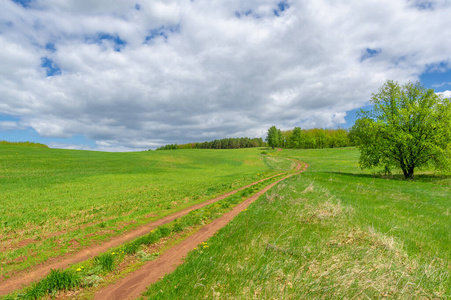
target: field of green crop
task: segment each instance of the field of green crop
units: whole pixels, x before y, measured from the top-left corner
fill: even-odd
[[[323,149],[319,150],[284,150],[278,155],[299,159],[311,165],[306,172],[282,182],[253,204],[205,244],[189,254],[185,262],[177,270],[149,288],[145,296],[151,299],[314,299],[320,298],[377,299],[383,298],[412,299],[451,299],[451,173],[437,173],[427,170],[419,171],[413,181],[402,180],[402,175],[383,176],[367,170],[363,171],[358,168],[358,151],[354,149]]]
[[[70,252],[100,241],[179,210],[196,203],[202,202],[217,195],[287,169],[293,167],[289,161],[260,154],[260,149],[221,150],[203,150],[151,151],[131,153],[109,153],[52,149],[7,145],[0,145],[0,278],[7,278],[13,271],[24,269],[55,256]]]

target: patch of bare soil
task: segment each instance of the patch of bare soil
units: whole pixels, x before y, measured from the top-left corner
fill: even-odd
[[[219,218],[204,226],[197,232],[184,240],[179,244],[169,249],[165,252],[157,259],[149,262],[138,270],[114,284],[106,287],[98,292],[95,297],[96,300],[134,299],[140,296],[150,284],[157,282],[160,278],[176,269],[179,265],[183,263],[183,258],[201,243],[213,236],[218,230],[225,226],[237,215],[276,184],[294,175],[304,171],[309,167],[304,163],[302,168],[301,163],[297,163],[297,173],[286,176],[279,180],[267,186],[229,211]]]
[[[206,201],[202,203],[196,204],[180,211],[139,227],[119,236],[113,237],[109,240],[101,244],[93,245],[75,252],[70,252],[59,257],[51,258],[40,264],[32,267],[26,270],[16,272],[6,279],[0,280],[0,296],[8,294],[18,289],[24,288],[34,282],[38,281],[47,276],[51,269],[64,269],[72,265],[92,258],[106,251],[111,248],[117,247],[127,242],[135,239],[148,233],[159,226],[169,223],[187,214],[192,211],[203,207],[228,197],[238,192],[268,179],[282,175],[281,173],[255,182],[235,190]],[[78,241],[74,241],[71,248],[77,251]],[[299,164],[297,169],[301,168]]]

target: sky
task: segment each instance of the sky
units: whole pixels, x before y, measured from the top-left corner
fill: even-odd
[[[206,141],[229,137],[265,137],[269,126],[274,125],[283,130],[295,128],[349,128],[353,124],[357,110],[367,107],[371,97],[388,79],[403,83],[416,80],[449,98],[451,93],[451,0],[348,0],[344,1],[326,0],[230,0],[226,1],[196,0],[111,1],[107,0],[0,0],[0,140],[41,142],[55,148],[107,151],[141,151],[167,144]]]

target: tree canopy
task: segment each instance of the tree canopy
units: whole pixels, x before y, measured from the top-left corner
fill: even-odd
[[[451,101],[438,95],[431,89],[427,89],[418,82],[401,85],[396,82],[389,80],[379,89],[378,93],[372,95],[371,103],[374,105],[372,110],[367,111],[363,110],[359,113],[359,117],[350,132],[360,145],[360,167],[365,168],[371,168],[382,165],[388,173],[393,167],[400,168],[406,178],[413,178],[415,169],[422,166],[431,165],[438,169],[442,169],[449,165],[451,146]]]
[[[254,138],[243,137],[239,138],[227,138],[211,141],[200,142],[183,144],[169,144],[158,148],[155,150],[165,150],[188,149],[233,149],[242,148],[261,147],[265,145],[261,138]]]
[[[276,126],[271,126],[268,130],[266,140],[268,144],[268,146],[273,148],[281,146],[283,143],[284,138],[280,129],[277,129]]]

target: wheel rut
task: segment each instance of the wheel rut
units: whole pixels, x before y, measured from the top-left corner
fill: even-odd
[[[98,245],[94,245],[77,252],[74,254],[64,255],[50,260],[22,271],[17,272],[14,276],[0,282],[0,296],[6,295],[16,290],[26,287],[32,283],[40,280],[49,274],[51,269],[64,269],[74,264],[88,260],[106,251],[111,248],[119,246],[127,242],[135,239],[148,233],[152,230],[160,226],[171,222],[185,215],[194,210],[201,208],[230,196],[240,191],[264,181],[284,174],[280,173],[260,180],[214,198],[198,204],[193,205],[180,211],[139,227],[119,236],[113,237],[108,241]]]
[[[149,285],[155,283],[163,276],[174,271],[177,267],[183,263],[184,257],[201,243],[213,236],[218,230],[225,226],[236,216],[262,195],[278,183],[284,180],[307,170],[308,164],[301,162],[297,162],[296,173],[286,176],[275,182],[270,184],[255,194],[239,204],[219,218],[204,226],[198,231],[184,240],[180,243],[172,247],[165,252],[157,259],[149,262],[136,271],[123,278],[114,284],[108,286],[97,292],[94,299],[98,300],[131,299],[136,299],[144,292]]]

